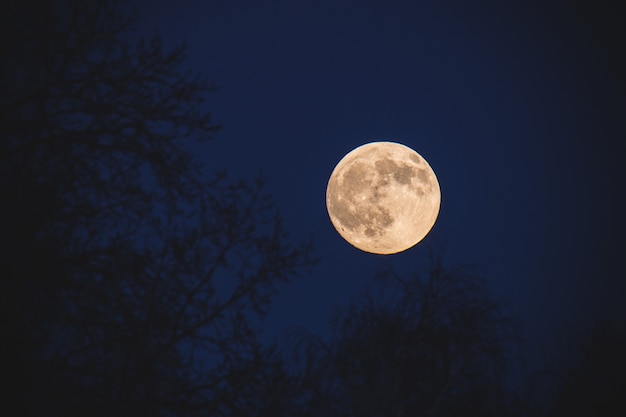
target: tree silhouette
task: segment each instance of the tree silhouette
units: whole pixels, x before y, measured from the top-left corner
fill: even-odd
[[[451,269],[444,267],[441,254],[430,251],[428,266],[425,271],[406,278],[391,270],[380,275],[381,292],[351,305],[337,316],[334,322],[335,335],[328,345],[310,336],[295,336],[295,346],[301,369],[301,388],[308,393],[308,416],[398,416],[513,415],[517,409],[514,396],[506,389],[507,362],[517,342],[516,323],[488,293],[483,280],[462,267]]]
[[[282,370],[275,353],[258,342],[255,328],[265,314],[278,283],[290,280],[313,263],[309,244],[290,244],[271,198],[263,190],[264,179],[232,180],[224,173],[207,170],[193,155],[219,130],[204,107],[207,94],[215,90],[200,77],[183,71],[184,45],[166,53],[158,36],[131,45],[127,35],[133,21],[124,4],[111,0],[5,2],[3,16],[2,72],[0,94],[0,189],[3,201],[0,254],[4,358],[10,365],[8,396],[23,415],[152,415],[183,416],[206,415],[253,415],[274,406],[261,383],[268,378],[278,383]]]

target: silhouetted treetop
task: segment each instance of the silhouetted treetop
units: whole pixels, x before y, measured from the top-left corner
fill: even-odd
[[[328,344],[310,336],[294,337],[300,365],[302,386],[309,394],[309,415],[401,416],[512,415],[516,412],[513,396],[506,386],[507,361],[514,352],[517,341],[517,324],[505,311],[503,304],[490,295],[482,278],[464,267],[450,268],[443,264],[442,253],[431,252],[428,265],[407,276],[391,269],[379,275],[379,291],[353,303],[337,314],[334,320],[334,336]]]
[[[0,91],[0,189],[3,199],[1,250],[3,337],[15,370],[10,396],[27,415],[254,415],[267,401],[259,382],[280,371],[273,353],[257,341],[258,324],[267,311],[278,284],[294,278],[313,264],[309,244],[290,243],[274,202],[264,190],[263,177],[232,181],[227,174],[203,165],[198,150],[218,130],[205,106],[206,96],[214,90],[201,76],[183,71],[184,45],[165,52],[158,35],[134,44],[128,34],[133,18],[122,1],[16,1],[3,4],[4,37]]]
[[[184,58],[184,45],[164,52],[158,35],[134,45],[129,44],[127,31],[133,21],[108,2],[88,1],[41,1],[31,5],[30,13],[24,13],[25,5],[14,6],[17,10],[6,29],[13,41],[5,51],[0,108],[3,130],[10,140],[2,143],[11,147],[12,155],[23,150],[29,159],[12,160],[11,170],[30,169],[38,173],[50,174],[51,168],[63,163],[76,170],[85,169],[86,156],[102,155],[98,172],[105,180],[120,179],[127,188],[144,176],[142,169],[148,169],[170,194],[188,192],[189,182],[195,178],[198,166],[189,153],[187,138],[208,139],[220,128],[211,121],[210,113],[202,105],[213,88],[199,75],[181,72],[180,65]],[[35,152],[48,158],[33,159]]]

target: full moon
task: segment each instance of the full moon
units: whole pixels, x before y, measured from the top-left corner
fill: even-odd
[[[427,235],[434,225],[439,212],[441,197],[439,184],[433,170],[423,157],[407,146],[392,142],[373,142],[358,147],[347,154],[337,165],[333,171],[329,180],[326,193],[326,205],[332,223],[340,235],[348,242],[360,250],[377,254],[391,254],[401,252],[412,247],[418,243]]]

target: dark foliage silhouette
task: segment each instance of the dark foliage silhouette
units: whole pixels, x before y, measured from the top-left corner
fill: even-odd
[[[301,367],[300,384],[308,396],[307,416],[458,416],[472,415],[493,416],[516,415],[518,407],[516,398],[506,387],[507,364],[517,345],[517,324],[504,311],[501,305],[489,295],[482,280],[465,268],[445,268],[440,253],[431,252],[425,272],[406,277],[391,270],[380,275],[380,293],[353,304],[337,315],[334,324],[335,335],[328,345],[309,335],[293,335],[296,357]]]
[[[133,21],[124,4],[113,1],[65,1],[8,2],[2,6],[3,34],[0,103],[0,188],[3,204],[0,262],[2,281],[2,334],[9,385],[8,396],[23,415],[162,415],[166,416],[237,415],[255,416],[280,405],[264,391],[279,383],[284,372],[275,352],[257,342],[256,330],[279,283],[292,279],[313,263],[309,245],[289,243],[273,203],[263,190],[263,178],[233,181],[224,173],[212,173],[193,157],[218,129],[205,108],[205,99],[214,89],[200,77],[183,72],[184,46],[164,52],[158,35],[133,45],[126,37]]]

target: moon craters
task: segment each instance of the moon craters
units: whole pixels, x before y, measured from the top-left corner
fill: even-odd
[[[437,179],[426,161],[414,151],[406,146],[391,142],[374,142],[357,148],[344,157],[334,169],[327,187],[327,208],[333,224],[342,237],[358,248],[368,252],[384,254],[400,252],[418,243],[434,225],[439,209],[440,193]]]
[[[372,171],[364,163],[356,162],[346,169],[343,175],[339,175],[336,183],[329,183],[327,194],[329,208],[333,210],[341,228],[355,231],[361,228],[363,233],[370,237],[379,236],[383,234],[386,228],[392,224],[393,220],[388,209],[378,203],[384,196],[384,183],[381,184],[380,179],[372,175]]]

